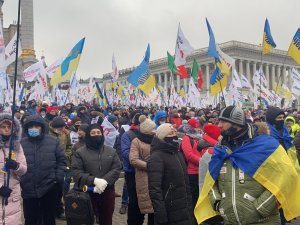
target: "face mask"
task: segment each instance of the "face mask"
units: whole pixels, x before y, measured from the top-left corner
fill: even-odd
[[[237,131],[237,128],[231,127],[229,129],[221,132],[221,135],[224,137],[230,137],[234,135]]]
[[[9,140],[10,136],[11,135],[3,135],[2,133],[2,140],[3,142],[7,142]]]
[[[103,144],[103,137],[101,136],[90,136],[88,140],[86,140],[86,142],[87,146],[88,146],[93,149],[95,150],[99,150]]]
[[[44,113],[42,113],[40,114],[42,118],[45,118],[46,114]]]
[[[78,129],[80,125],[76,125],[74,126],[76,131],[78,131]]]
[[[161,125],[166,123],[166,121],[164,119],[163,121],[159,121],[160,126]]]
[[[284,120],[276,120],[275,119],[274,124],[277,130],[278,129],[282,129],[284,125]]]
[[[178,137],[176,136],[172,136],[174,137],[166,137],[165,136],[164,141],[176,147],[179,147]]]
[[[37,128],[29,128],[28,131],[28,135],[31,137],[36,137],[40,135],[40,130]]]

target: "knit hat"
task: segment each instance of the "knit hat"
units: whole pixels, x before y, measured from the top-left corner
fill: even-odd
[[[214,139],[214,140],[218,140],[219,136],[221,135],[221,131],[219,127],[217,125],[211,124],[206,124],[203,128],[204,133],[208,136]]]
[[[244,111],[242,109],[235,106],[230,106],[223,108],[221,112],[220,111],[219,119],[222,120],[235,124],[242,126],[243,126],[246,124],[246,120]]]
[[[200,127],[200,123],[194,118],[191,119],[190,120],[189,118],[188,123],[191,127],[196,128]]]
[[[162,140],[169,135],[172,131],[176,131],[176,129],[171,125],[173,124],[167,123],[160,125],[157,129],[156,134],[157,138],[161,139]]]
[[[109,115],[107,119],[111,124],[118,120],[118,117],[114,115]]]
[[[50,107],[51,106],[47,107],[47,112],[50,113],[52,111],[57,111],[58,110],[58,106],[52,106]]]
[[[78,122],[82,120],[77,116],[75,116],[72,120],[72,125],[75,125],[77,121]]]
[[[277,107],[276,107],[270,106],[272,107],[269,107],[266,113],[266,121],[271,124],[273,125],[277,116],[280,115],[285,115],[283,110]]]
[[[54,118],[51,124],[52,127],[55,128],[61,128],[66,126],[65,122],[63,118],[59,116],[58,116]]]
[[[146,134],[152,134],[156,126],[154,122],[146,117],[145,115],[141,115],[140,117],[139,115],[140,128],[140,132]]]

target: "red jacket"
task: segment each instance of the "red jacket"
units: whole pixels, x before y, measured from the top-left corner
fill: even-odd
[[[199,172],[199,162],[201,157],[203,153],[200,153],[197,149],[198,140],[197,139],[193,139],[193,146],[191,146],[190,136],[185,135],[182,140],[181,144],[181,148],[183,152],[188,164],[187,167],[188,173],[189,175],[198,174]]]

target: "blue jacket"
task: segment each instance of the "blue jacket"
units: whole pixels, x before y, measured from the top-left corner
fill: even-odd
[[[124,133],[121,138],[121,149],[123,161],[123,170],[126,172],[130,172],[134,173],[135,171],[134,167],[131,166],[129,159],[129,155],[130,151],[131,143],[133,139],[132,137],[131,139],[128,133],[128,132],[132,132],[136,134],[135,135],[137,134],[138,130],[130,129],[130,130]]]
[[[159,124],[159,119],[164,118],[168,117],[167,116],[166,112],[164,111],[159,111],[157,112],[156,112],[155,116],[154,121],[157,127],[161,124]]]

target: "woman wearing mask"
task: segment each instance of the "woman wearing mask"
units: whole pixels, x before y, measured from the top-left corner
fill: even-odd
[[[79,149],[75,152],[72,161],[72,170],[75,181],[81,187],[85,185],[94,186],[93,193],[90,194],[96,216],[98,217],[101,225],[112,225],[112,218],[115,205],[115,196],[114,185],[118,178],[121,171],[121,164],[115,149],[104,145],[104,138],[102,128],[97,124],[92,124],[87,128],[85,137],[86,145]]]
[[[4,201],[0,201],[1,206],[0,215],[0,224],[15,225],[22,225],[21,216],[21,196],[20,185],[19,181],[21,176],[25,174],[27,170],[27,166],[25,157],[20,142],[22,129],[19,121],[15,117],[14,122],[13,136],[11,135],[12,123],[12,118],[11,114],[2,113],[0,116],[0,165],[2,169],[5,165],[6,171],[9,170],[11,171],[9,182],[9,188],[4,186],[7,182],[7,173],[3,173],[0,177],[0,193],[1,199],[8,198],[8,205],[2,205]],[[11,159],[8,159],[9,151],[9,141],[12,136],[13,140],[13,155]],[[3,215],[4,211],[6,213]],[[5,221],[4,223],[3,218]]]
[[[150,151],[151,143],[153,139],[154,135],[155,123],[149,119],[144,115],[139,116],[140,126],[140,131],[136,138],[134,138],[131,144],[130,153],[129,158],[130,156],[130,163],[135,169],[136,190],[137,194],[138,202],[139,207],[142,214],[148,214],[148,225],[154,225],[154,217],[152,204],[150,199],[148,185],[147,162],[150,156]]]
[[[194,225],[193,214],[192,199],[190,191],[189,182],[185,161],[182,154],[178,150],[178,138],[176,135],[176,129],[170,124],[166,123],[159,126],[151,145],[151,154],[147,164],[148,173],[149,191],[150,196],[154,210],[154,218],[156,223],[166,225],[170,224],[175,225],[183,224],[186,225]]]

